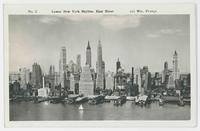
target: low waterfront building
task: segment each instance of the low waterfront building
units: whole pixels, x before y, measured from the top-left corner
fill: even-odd
[[[38,89],[38,96],[41,97],[48,97],[50,93],[50,89],[45,87],[46,88],[42,88]]]

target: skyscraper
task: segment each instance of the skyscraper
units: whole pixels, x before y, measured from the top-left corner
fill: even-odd
[[[75,84],[74,75],[72,73],[70,76],[70,91],[73,91],[74,95],[75,93]]]
[[[45,80],[45,87],[49,87],[53,93],[54,89],[55,91],[55,69],[53,65],[50,65],[49,72],[49,74],[47,74],[44,76]]]
[[[59,65],[60,63],[59,67],[59,71],[60,79],[61,86],[62,88],[66,88],[66,77],[67,73],[66,68],[66,60],[67,62],[66,57],[66,48],[65,47],[61,47],[60,56]]]
[[[111,89],[111,91],[114,87],[114,76],[112,72],[108,72],[106,75],[105,80],[106,78],[106,89]]]
[[[79,90],[79,94],[82,94],[86,96],[89,95],[93,95],[94,93],[94,80],[93,82],[92,77],[89,65],[87,65],[83,67],[83,70],[80,75]]]
[[[76,73],[80,73],[81,71],[81,55],[79,54],[77,55],[76,64]]]
[[[164,64],[164,70],[168,70],[168,63],[167,60]]]
[[[119,60],[119,57],[118,60],[116,63],[116,73],[117,73],[119,68],[121,68],[121,64]]]
[[[73,74],[75,73],[76,69],[76,64],[72,61],[74,60],[70,60],[69,64],[68,65],[68,71]]]
[[[162,83],[163,83],[167,84],[169,76],[168,62],[165,62],[164,65],[164,69],[162,75]]]
[[[26,89],[26,86],[29,82],[30,84],[30,70],[25,68],[21,68],[19,69],[20,77],[20,86],[21,88]]]
[[[179,75],[178,62],[178,55],[176,51],[176,49],[173,56],[173,80],[176,81],[174,80],[179,79]]]
[[[168,79],[167,88],[173,88],[174,90],[175,86],[175,82],[173,76],[174,75],[170,75]]]
[[[90,68],[92,63],[91,59],[92,61],[91,56],[91,50],[89,40],[88,43],[86,50],[86,66],[88,64]]]
[[[105,70],[105,64],[102,58],[102,50],[101,41],[99,40],[97,51],[97,57],[96,70],[97,76],[96,83],[96,87],[99,88],[103,89],[104,88],[104,84]]]
[[[10,72],[9,75],[9,83],[14,83],[12,82],[18,81],[19,83],[20,77],[20,73],[18,72]]]
[[[142,82],[141,79],[142,81],[141,76],[141,69],[140,68],[136,68],[135,71],[134,75],[136,75],[134,77],[136,78],[134,80],[135,82],[138,86],[138,91],[140,94],[144,94],[144,90],[141,86]]]
[[[67,55],[66,57],[66,47],[61,47],[60,56],[60,69],[59,67],[60,72],[64,71],[66,67],[67,60],[66,59]]]
[[[42,71],[40,65],[36,63],[35,62],[32,66],[32,78],[31,76],[32,80],[32,83],[34,87],[38,89],[38,88],[42,88]]]
[[[141,75],[142,80],[142,84],[141,85],[144,90],[144,93],[150,90],[151,90],[151,74],[148,70],[148,66],[144,66],[142,70],[141,69],[142,72],[141,73],[142,77]]]
[[[55,69],[54,65],[50,65],[49,71],[49,75],[54,75],[55,73]]]

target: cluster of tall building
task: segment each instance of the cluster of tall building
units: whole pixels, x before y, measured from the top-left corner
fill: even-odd
[[[32,72],[28,69],[24,68],[20,68],[19,73],[10,73],[9,77],[10,79],[10,83],[13,83],[13,81],[19,81],[20,88],[27,89],[28,85],[32,87],[32,89],[36,91],[44,87],[48,87],[51,91],[51,95],[65,95],[65,93],[69,93],[89,95],[93,95],[99,93],[99,91],[108,90],[112,90],[115,95],[122,95],[120,94],[128,95],[132,95],[145,94],[149,92],[153,89],[157,87],[164,86],[168,88],[176,88],[176,82],[179,78],[178,59],[178,55],[175,50],[173,57],[172,69],[168,69],[168,62],[165,62],[163,71],[161,73],[157,72],[153,75],[149,70],[147,65],[142,68],[136,68],[132,67],[130,73],[125,71],[121,65],[119,58],[116,62],[116,72],[105,72],[105,63],[103,59],[102,45],[99,39],[97,48],[97,52],[96,71],[92,66],[92,53],[91,48],[89,40],[86,49],[86,59],[85,63],[81,66],[81,55],[77,53],[76,62],[70,61],[67,64],[67,51],[66,47],[61,47],[60,53],[59,64],[59,70],[57,73],[55,70],[55,66],[51,65],[48,73],[44,75],[39,64],[35,62],[32,66]],[[187,75],[181,77],[185,80]],[[188,85],[187,81],[185,82]]]

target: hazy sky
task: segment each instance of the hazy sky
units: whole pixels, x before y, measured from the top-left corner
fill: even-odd
[[[97,57],[97,48],[98,40],[100,39],[102,43],[103,59],[105,61],[106,71],[115,71],[117,58],[119,57],[122,65],[126,72],[131,71],[131,67],[141,67],[147,65],[150,71],[154,72],[158,71],[159,72],[163,70],[163,65],[165,61],[167,61],[170,69],[172,65],[173,52],[177,49],[179,61],[179,68],[181,72],[190,72],[189,57],[190,54],[189,49],[190,45],[189,32],[189,15],[160,15],[138,16],[121,16],[117,15],[111,16],[61,16],[39,15],[11,15],[9,18],[9,52],[10,71],[16,71],[21,67],[26,67],[31,69],[32,64],[35,62],[39,63],[44,71],[47,72],[50,65],[55,65],[56,70],[58,71],[59,56],[61,46],[65,46],[67,50],[67,63],[71,60],[76,61],[76,55],[81,53],[81,61],[82,67],[85,63],[87,41],[90,41],[92,52],[92,66],[95,68]]]

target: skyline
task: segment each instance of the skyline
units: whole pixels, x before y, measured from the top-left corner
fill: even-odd
[[[81,53],[81,66],[84,66],[86,62],[86,50],[88,41],[89,39],[92,55],[92,67],[95,69],[97,58],[97,48],[98,40],[101,40],[103,56],[103,60],[105,61],[105,67],[106,71],[111,71],[115,72],[116,63],[118,58],[126,72],[130,72],[132,67],[139,67],[148,66],[151,72],[159,72],[163,70],[165,61],[167,61],[170,69],[172,66],[172,60],[174,51],[176,50],[178,54],[180,72],[189,72],[190,65],[189,58],[189,15],[183,15],[135,16],[78,16],[35,16],[11,15],[9,18],[9,44],[10,42],[9,50],[10,56],[9,60],[10,64],[9,67],[10,71],[16,71],[21,67],[26,67],[31,69],[32,64],[36,62],[40,64],[43,71],[48,72],[50,65],[55,65],[56,71],[58,70],[60,47],[65,46],[67,50],[67,64],[71,60],[76,61],[76,56]],[[133,60],[130,60],[130,55]]]

